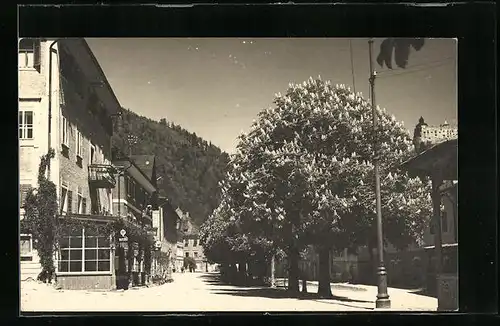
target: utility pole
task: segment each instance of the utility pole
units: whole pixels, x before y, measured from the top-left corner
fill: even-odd
[[[370,92],[373,120],[374,142],[374,168],[375,182],[376,204],[376,223],[377,227],[378,261],[379,265],[377,271],[378,281],[377,279],[378,290],[376,302],[376,308],[390,308],[391,304],[387,289],[387,274],[384,262],[383,232],[382,223],[381,200],[380,180],[378,144],[378,120],[374,89],[375,85],[376,71],[374,70],[373,55],[373,39],[369,39],[369,57],[370,75],[369,79],[370,87]]]

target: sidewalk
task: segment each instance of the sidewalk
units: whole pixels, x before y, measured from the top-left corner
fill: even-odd
[[[255,286],[237,286],[221,283],[218,278],[218,274],[204,273],[189,273],[187,274],[174,274],[174,282],[157,286],[132,289],[124,291],[66,290],[57,290],[53,286],[35,281],[21,282],[21,310],[26,312],[33,311],[55,312],[82,311],[88,312],[107,311],[141,311],[174,312],[188,311],[192,312],[207,311],[266,311],[270,312],[283,311],[321,311],[340,312],[345,311],[374,312],[377,289],[373,286],[355,285],[340,283],[332,283],[332,293],[335,298],[327,299],[318,299],[314,293],[317,292],[317,282],[308,282],[308,293],[293,298],[282,287],[274,288]],[[437,307],[437,299],[411,293],[407,290],[389,288],[389,293],[393,308],[380,311],[435,311]]]
[[[412,293],[412,290],[395,288],[389,287],[388,292],[391,302],[391,309],[380,309],[380,311],[436,311],[438,304],[437,298]],[[375,303],[377,292],[377,286],[345,283],[331,283],[332,295],[342,301],[353,303],[360,308],[379,311],[379,309],[375,309]],[[308,293],[316,293],[318,289],[318,281],[307,281],[307,287]],[[284,278],[277,278],[276,283],[278,288],[286,284]],[[302,291],[302,282],[299,282],[299,287]]]

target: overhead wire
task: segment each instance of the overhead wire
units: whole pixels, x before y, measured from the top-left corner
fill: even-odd
[[[352,39],[349,39],[350,56],[351,70],[352,78],[353,90],[356,95],[355,75],[354,68],[353,52],[352,45]]]
[[[378,71],[378,76],[382,78],[395,76],[404,75],[434,68],[448,64],[453,62],[454,57],[449,57],[436,61],[423,64],[408,66],[407,68],[400,70],[388,70]]]

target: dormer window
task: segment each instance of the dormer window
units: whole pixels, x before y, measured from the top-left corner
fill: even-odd
[[[40,72],[41,55],[40,50],[40,40],[32,38],[22,38],[19,43],[18,60],[19,68],[24,69],[35,69]]]

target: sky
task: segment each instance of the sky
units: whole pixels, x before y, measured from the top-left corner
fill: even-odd
[[[290,83],[300,83],[311,77],[318,77],[336,84],[345,84],[368,98],[369,57],[368,50],[368,39],[328,38],[101,38],[86,38],[88,43],[102,68],[122,107],[154,120],[164,118],[215,144],[228,153],[234,153],[237,142],[236,138],[242,131],[247,132],[259,111],[273,106],[273,98],[277,92],[285,93]],[[412,50],[407,70],[398,68],[391,71],[376,65],[377,75],[375,90],[377,104],[396,116],[408,129],[413,130],[421,115],[429,125],[437,125],[444,122],[457,123],[457,42],[453,39],[428,39],[421,51]],[[375,39],[374,54],[378,54],[381,39]]]

